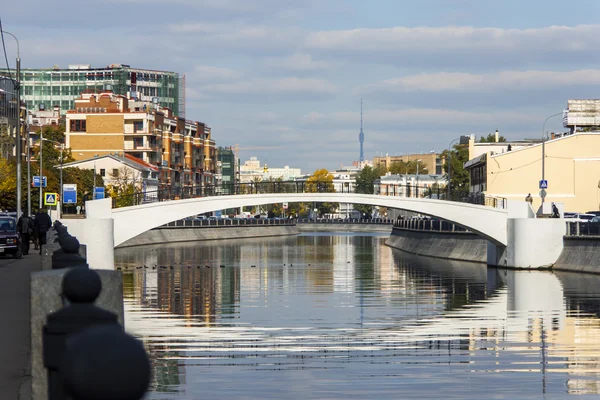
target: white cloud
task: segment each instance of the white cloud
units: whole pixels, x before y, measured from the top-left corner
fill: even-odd
[[[330,95],[335,93],[337,89],[333,84],[325,80],[319,79],[305,78],[290,77],[286,78],[276,79],[257,78],[227,83],[207,85],[204,89],[208,92],[216,94],[251,94],[255,95],[266,94],[294,94],[325,95]]]
[[[274,58],[266,58],[265,65],[269,67],[287,70],[298,71],[315,71],[328,69],[332,67],[333,63],[323,60],[316,60],[309,54],[297,53],[286,57]]]
[[[387,80],[366,86],[358,91],[375,92],[477,92],[516,90],[551,89],[560,86],[589,85],[600,85],[600,70],[591,69],[587,70],[565,71],[541,71],[537,70],[523,71],[505,71],[479,74],[452,72],[426,73]]]
[[[410,126],[420,125],[443,126],[456,126],[460,125],[469,126],[477,125],[490,126],[508,121],[512,123],[530,123],[539,121],[539,116],[524,112],[502,111],[466,111],[450,109],[416,108],[409,107],[396,109],[376,109],[365,111],[364,118],[367,126],[391,126],[395,125],[400,129],[405,129]],[[321,123],[326,124],[345,125],[352,124],[358,127],[360,122],[360,115],[355,111],[343,111],[321,116]]]
[[[194,80],[203,81],[228,80],[235,79],[239,77],[239,73],[231,69],[227,68],[218,67],[210,66],[204,66],[200,65],[195,67],[192,73],[187,76]]]
[[[506,29],[489,27],[481,28],[466,26],[424,27],[398,27],[375,29],[360,29],[312,32],[308,35],[305,42],[307,48],[363,58],[368,61],[374,61],[364,56],[369,55],[401,60],[403,65],[421,65],[429,67],[433,61],[436,67],[447,65],[490,64],[509,61],[514,62],[516,57],[522,57],[521,62],[528,60],[551,60],[555,62],[567,62],[574,61],[564,57],[570,54],[582,54],[588,59],[598,60],[598,56],[596,51],[600,44],[600,25],[581,25],[572,27],[566,26],[555,26],[527,29]]]

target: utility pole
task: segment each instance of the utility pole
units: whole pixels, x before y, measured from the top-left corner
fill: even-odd
[[[22,159],[22,148],[21,125],[22,127],[21,118],[21,98],[20,75],[20,55],[18,54],[16,59],[17,95],[18,116],[17,121],[16,144],[17,166],[16,177],[17,191],[16,202],[17,202],[16,206],[17,218],[21,216],[22,187],[21,177]]]

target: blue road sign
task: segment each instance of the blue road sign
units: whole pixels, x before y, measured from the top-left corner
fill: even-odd
[[[58,201],[58,194],[56,193],[44,193],[44,204],[47,205],[52,206],[56,206]]]
[[[77,202],[77,185],[75,184],[64,184],[63,187],[63,204],[76,204]]]
[[[546,180],[540,180],[539,183],[539,188],[542,189],[547,189],[548,187],[548,181]]]
[[[105,197],[105,189],[102,187],[95,187],[94,190],[94,200],[100,199],[104,199]]]
[[[41,182],[40,176],[34,176],[33,178],[32,187],[40,187],[40,180]],[[46,187],[47,185],[47,177],[45,176],[43,176],[42,184],[41,187]]]

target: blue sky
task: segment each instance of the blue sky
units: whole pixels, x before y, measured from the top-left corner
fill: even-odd
[[[187,74],[187,118],[207,122],[218,145],[240,145],[242,161],[253,155],[273,166],[289,165],[310,173],[318,168],[334,169],[358,159],[359,108],[361,96],[365,105],[365,156],[441,151],[455,138],[464,134],[484,135],[497,129],[509,139],[540,137],[543,119],[566,108],[568,98],[597,98],[600,87],[600,23],[600,1],[477,0],[365,1],[345,0],[111,0],[96,2],[66,0],[56,3],[22,0],[20,6],[1,9],[3,28],[19,36],[23,67],[47,67],[81,62],[103,67],[114,62]],[[549,122],[547,130],[562,131],[560,117]],[[15,47],[10,37],[6,47],[14,60]]]

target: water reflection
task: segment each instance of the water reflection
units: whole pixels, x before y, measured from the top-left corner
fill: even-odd
[[[600,294],[599,278],[569,274],[497,270],[480,265],[416,257],[387,248],[381,235],[366,236],[317,234],[274,239],[223,241],[193,245],[175,245],[117,250],[117,264],[124,268],[127,329],[144,340],[156,367],[152,398],[281,398],[284,392],[287,398],[399,398],[439,398],[441,392],[447,397],[479,399],[493,394],[504,398],[561,398],[568,394],[598,394],[600,367],[598,358]]]

